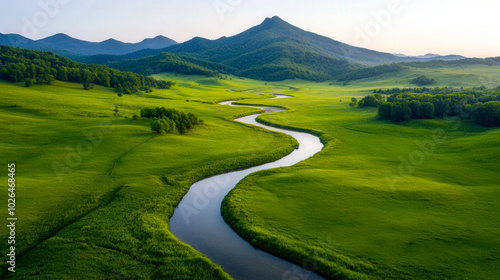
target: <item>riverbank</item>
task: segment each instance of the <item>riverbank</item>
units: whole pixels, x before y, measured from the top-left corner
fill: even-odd
[[[298,266],[279,259],[260,250],[256,250],[248,243],[239,237],[222,219],[220,207],[222,201],[229,191],[242,179],[252,173],[261,170],[293,165],[312,156],[321,150],[323,146],[318,138],[309,134],[284,130],[263,125],[256,122],[258,114],[236,119],[241,123],[263,127],[270,130],[287,134],[297,139],[299,146],[290,154],[277,161],[235,172],[228,173],[203,180],[194,184],[178,206],[170,222],[171,232],[180,239],[208,257],[214,262],[218,264],[235,279],[280,279],[287,275],[306,275],[311,279],[321,279],[321,278]],[[267,107],[265,112],[276,112],[281,110],[275,107]],[[224,105],[230,105],[226,101]]]

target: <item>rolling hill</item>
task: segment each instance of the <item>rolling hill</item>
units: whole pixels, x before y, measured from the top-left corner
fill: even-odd
[[[225,37],[215,40],[209,40],[198,37],[184,43],[161,50],[166,52],[195,54],[211,61],[223,63],[233,66],[237,66],[243,56],[249,53],[264,49],[272,45],[280,45],[284,48],[291,45],[298,47],[309,52],[313,52],[319,55],[365,65],[377,65],[404,62],[438,60],[455,60],[465,58],[461,56],[445,56],[403,57],[390,54],[352,46],[340,42],[327,37],[303,30],[286,22],[278,17],[266,18],[263,23],[232,37]]]
[[[444,56],[404,57],[351,46],[317,34],[303,30],[288,23],[276,16],[265,20],[260,24],[232,37],[223,37],[216,40],[212,40],[196,37],[184,43],[175,45],[159,50],[145,50],[121,56],[101,55],[82,58],[81,62],[108,64],[123,70],[137,71],[144,63],[143,69],[155,69],[151,63],[155,61],[165,61],[163,55],[151,56],[163,52],[174,54],[188,60],[187,62],[196,64],[195,60],[214,63],[218,66],[205,63],[204,67],[208,69],[250,78],[271,81],[297,78],[315,81],[321,81],[335,78],[340,75],[371,66],[414,61],[423,62],[431,60],[455,60],[465,58],[460,56]],[[157,63],[162,65],[156,69],[164,68],[165,63]],[[136,59],[132,61],[123,61],[126,59]],[[221,65],[227,66],[221,71]],[[134,66],[127,69],[127,65]]]
[[[462,56],[454,55],[441,56],[437,55],[414,57],[390,54],[352,46],[339,42],[327,37],[303,30],[286,22],[279,17],[266,18],[264,22],[241,33],[231,37],[222,37],[216,40],[212,40],[196,37],[184,43],[157,50],[147,53],[149,55],[165,52],[191,54],[214,62],[218,62],[236,66],[240,57],[249,53],[254,52],[273,45],[282,44],[283,48],[291,45],[323,56],[366,65],[377,65],[404,62],[411,62],[416,61],[423,62],[433,60],[456,60],[466,58]],[[144,53],[139,52],[129,54],[127,58],[139,58],[143,57]],[[121,60],[119,57],[109,59],[109,61],[114,61]]]

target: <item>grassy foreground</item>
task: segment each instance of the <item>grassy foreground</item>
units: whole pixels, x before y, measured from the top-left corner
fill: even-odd
[[[182,243],[170,233],[168,221],[176,206],[193,182],[207,176],[278,159],[293,150],[295,144],[290,137],[233,122],[232,117],[253,113],[256,109],[221,106],[213,102],[230,99],[271,97],[273,92],[289,92],[288,88],[270,88],[255,94],[252,89],[258,82],[231,81],[213,82],[202,77],[188,77],[178,76],[179,86],[169,90],[158,90],[150,94],[119,97],[109,89],[100,87],[87,91],[76,84],[57,82],[51,86],[34,86],[28,89],[19,84],[0,82],[0,153],[5,170],[1,172],[0,181],[7,182],[7,163],[13,162],[17,165],[16,212],[16,273],[5,273],[8,243],[1,241],[3,279],[230,279],[228,275],[204,256]],[[153,136],[147,120],[132,120],[132,114],[138,114],[141,108],[163,106],[194,113],[204,120],[205,124],[184,135]],[[4,225],[0,232],[3,241],[9,234]],[[7,201],[7,189],[0,194],[1,201]],[[6,211],[1,214],[2,220],[6,221]]]
[[[408,80],[420,73],[408,72],[399,76],[357,81],[347,86],[311,83],[296,81],[293,86],[302,89],[294,93],[295,98],[263,101],[258,103],[285,105],[293,110],[260,117],[267,123],[322,132],[327,143],[324,150],[314,157],[293,167],[256,173],[243,180],[225,199],[222,212],[225,219],[239,234],[256,246],[309,268],[330,279],[500,279],[500,184],[500,148],[500,129],[490,129],[457,119],[422,120],[399,124],[378,120],[376,109],[353,109],[348,106],[350,97],[367,95],[376,88],[409,87]],[[438,80],[440,86],[499,86],[500,69],[470,67],[466,69],[432,69],[427,75]]]

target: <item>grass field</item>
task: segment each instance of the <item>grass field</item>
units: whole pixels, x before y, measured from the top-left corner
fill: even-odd
[[[322,131],[330,141],[319,155],[295,166],[274,171],[263,171],[247,178],[226,198],[223,211],[226,220],[243,236],[253,244],[299,263],[303,263],[329,278],[352,279],[500,279],[500,209],[500,161],[500,130],[486,128],[459,119],[414,121],[403,124],[395,124],[377,119],[377,109],[354,109],[347,106],[349,96],[361,97],[377,87],[411,86],[403,83],[416,73],[405,73],[399,77],[377,81],[370,88],[371,82],[364,80],[345,87],[298,82],[294,85],[301,89],[290,99],[264,101],[268,104],[280,104],[294,109],[290,111],[261,117],[265,122]],[[459,80],[458,84],[439,83],[442,86],[479,86],[483,80],[481,75]],[[444,81],[456,73],[442,69],[434,78]],[[498,69],[492,75],[499,78]]]
[[[293,149],[293,143],[288,137],[232,122],[234,117],[253,113],[255,109],[220,106],[216,102],[233,99],[253,99],[249,103],[284,105],[292,110],[262,117],[266,121],[286,126],[317,131],[327,143],[323,152],[295,167],[259,173],[244,181],[230,196],[225,214],[239,232],[257,245],[301,263],[305,258],[308,265],[329,277],[397,279],[496,279],[499,274],[500,232],[499,197],[499,130],[484,128],[468,122],[457,123],[449,120],[423,120],[397,125],[378,120],[374,109],[353,109],[348,106],[351,96],[363,97],[376,88],[407,87],[409,80],[422,73],[437,80],[439,86],[500,86],[500,68],[471,66],[465,69],[408,70],[396,76],[356,81],[347,86],[334,82],[317,83],[294,81],[270,83],[233,77],[217,80],[205,77],[161,74],[154,77],[178,82],[172,90],[157,90],[153,93],[119,97],[109,89],[100,87],[86,91],[76,84],[57,82],[51,86],[24,87],[20,84],[0,82],[0,155],[4,164],[15,161],[17,168],[17,274],[3,274],[6,279],[190,279],[229,279],[228,275],[202,255],[180,242],[169,232],[168,219],[191,183],[209,175],[269,161],[280,157]],[[155,137],[150,131],[148,121],[131,119],[142,107],[171,107],[198,115],[206,123],[187,134]],[[413,170],[404,164],[399,173],[400,156],[407,159],[419,149],[414,140],[430,140],[436,129],[442,129],[444,138]],[[296,97],[288,99],[267,100],[274,94],[290,94]],[[0,181],[7,182],[6,170],[0,173]],[[0,246],[2,253],[6,252],[7,244],[3,241]],[[0,194],[0,200],[7,201],[6,191]],[[4,227],[0,232],[4,240],[8,233]],[[5,211],[0,217],[5,221]]]
[[[80,85],[58,82],[51,86],[37,86],[26,88],[19,84],[0,83],[1,158],[4,163],[15,162],[17,167],[17,230],[16,251],[18,256],[16,274],[4,274],[9,279],[118,279],[129,277],[136,279],[223,279],[228,277],[222,270],[196,251],[178,241],[169,231],[168,222],[174,208],[192,183],[209,175],[273,160],[281,157],[293,149],[293,142],[286,136],[228,121],[234,116],[252,113],[255,109],[220,106],[212,103],[225,99],[236,98],[268,98],[273,94],[245,92],[245,88],[224,85],[230,91],[220,93],[218,88],[187,88],[180,80],[181,88],[159,91],[147,95],[119,97],[108,89],[99,87],[90,91],[83,90]],[[171,107],[198,115],[206,123],[185,135],[154,136],[150,130],[148,121],[133,121],[131,115],[139,113],[141,108],[154,106]],[[265,145],[252,145],[254,139],[266,139]],[[7,166],[0,179],[7,183]],[[2,201],[7,201],[7,190],[0,195]],[[7,242],[1,242],[2,253],[6,252]],[[1,233],[3,239],[9,234],[3,226]],[[182,77],[188,84],[193,77]],[[7,218],[5,211],[2,215],[3,221]],[[116,165],[111,176],[111,170],[116,160]],[[198,81],[206,78],[194,76]],[[120,111],[115,115],[115,105]]]

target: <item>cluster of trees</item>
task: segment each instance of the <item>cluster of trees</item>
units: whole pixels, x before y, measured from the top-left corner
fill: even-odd
[[[429,88],[431,87],[408,88],[403,88],[381,89],[377,89],[373,90],[373,94],[380,94],[391,95],[403,93],[422,93],[434,95],[443,94],[451,94],[455,93],[468,94],[473,94],[479,98],[489,98],[496,95],[500,92],[500,86],[493,88],[489,89],[485,86],[481,86],[477,87],[469,88],[441,87],[437,87]]]
[[[388,65],[382,65],[364,68],[352,71],[338,76],[337,80],[346,82],[348,81],[352,81],[361,79],[370,78],[389,73],[394,73],[402,71],[405,68],[400,65],[395,63]]]
[[[24,81],[26,86],[30,86],[35,83],[38,84],[50,84],[55,80],[82,83],[85,89],[91,89],[94,84],[114,88],[116,92],[121,93],[130,94],[139,91],[150,91],[152,87],[161,88],[169,88],[175,84],[172,82],[160,81],[130,72],[122,72],[105,66],[92,64],[88,65],[76,62],[64,57],[56,55],[51,52],[46,52],[17,48],[6,46],[0,46],[0,79],[11,81],[15,83]]]
[[[448,87],[446,88],[433,88],[428,91],[432,93],[418,93],[402,90],[387,97],[387,102],[383,96],[379,94],[368,96],[358,102],[358,106],[363,107],[378,107],[378,113],[381,118],[390,120],[396,122],[408,121],[414,119],[429,119],[447,116],[460,116],[463,118],[473,118],[479,123],[486,126],[500,126],[500,87],[495,89],[487,89],[484,87],[469,89],[456,89]]]
[[[422,102],[418,100],[410,100],[412,101],[398,102],[387,102],[380,104],[378,115],[383,119],[389,119],[393,122],[399,122],[408,121],[412,119],[428,119],[436,117],[436,112],[435,105],[430,102]]]
[[[485,125],[485,126],[496,127],[500,126],[500,101],[490,101],[477,106],[477,110],[475,113],[478,123]]]
[[[162,54],[138,59],[131,59],[114,62],[107,64],[111,67],[122,70],[133,71],[133,72],[147,75],[165,72],[174,72],[189,75],[203,75],[211,77],[220,77],[219,71],[226,72],[228,67],[223,65],[181,55],[166,53],[160,53]]]
[[[436,80],[429,78],[424,75],[422,75],[412,80],[411,81],[412,84],[415,84],[419,86],[424,86],[434,84],[436,83]]]
[[[361,68],[361,66],[353,64],[347,61],[325,56],[310,50],[300,47],[288,42],[277,42],[257,52],[252,51],[242,55],[235,59],[228,61],[229,65],[240,70],[234,73],[239,76],[269,81],[279,81],[289,79],[301,79],[313,81],[323,81],[331,79],[344,73],[348,72]]]
[[[354,107],[358,106],[359,107],[377,107],[381,104],[385,102],[386,100],[385,96],[383,96],[379,94],[374,94],[376,95],[370,95],[365,97],[358,102],[356,98],[352,98],[352,102],[350,105]]]
[[[147,108],[141,109],[141,117],[144,118],[152,119],[150,126],[152,131],[161,134],[173,133],[177,132],[181,134],[185,134],[189,130],[195,127],[195,126],[204,123],[197,116],[191,113],[185,113],[175,109],[162,107],[155,108]]]
[[[447,94],[457,92],[459,91],[456,88],[452,87],[436,87],[432,88],[426,87],[421,87],[417,88],[403,88],[381,89],[376,90],[378,89],[373,90],[373,93],[378,94],[383,94],[387,95],[403,93],[417,93],[438,94]],[[472,90],[483,90],[487,89],[484,87],[480,87],[482,88],[475,88]],[[459,90],[463,91],[464,89],[462,88]]]

